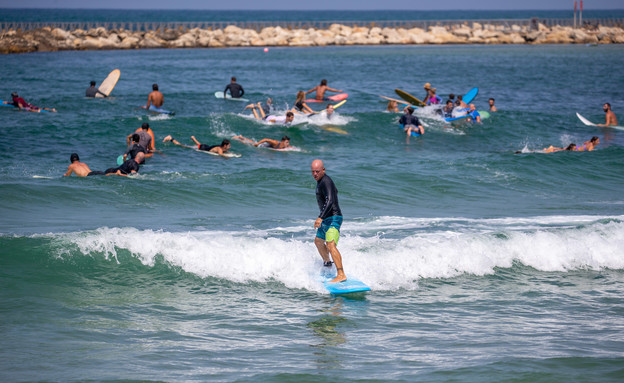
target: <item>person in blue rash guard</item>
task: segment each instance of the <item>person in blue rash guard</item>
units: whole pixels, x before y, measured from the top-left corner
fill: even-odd
[[[347,280],[343,267],[341,255],[337,248],[340,227],[343,219],[338,200],[338,191],[332,179],[325,174],[324,163],[319,159],[315,159],[311,165],[311,170],[313,178],[317,181],[316,194],[317,201],[320,211],[319,217],[315,220],[314,227],[318,229],[314,242],[324,262],[324,266],[330,267],[332,264],[329,257],[330,253],[336,267],[337,275],[331,282],[342,282]]]
[[[476,109],[475,105],[474,104],[470,104],[469,107],[468,115],[470,115],[469,119],[473,122],[481,122],[481,118],[479,113]]]
[[[224,98],[226,95],[228,90],[229,90],[232,98],[241,98],[244,94],[245,93],[243,88],[240,84],[236,83],[236,77],[232,77],[231,79],[231,83],[226,86],[224,92]]]

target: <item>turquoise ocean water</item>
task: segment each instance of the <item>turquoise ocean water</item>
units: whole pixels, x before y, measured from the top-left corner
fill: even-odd
[[[55,107],[59,113],[28,113],[0,107],[0,302],[0,380],[5,381],[128,381],[431,382],[619,382],[624,376],[624,197],[624,133],[613,129],[584,126],[575,116],[575,111],[596,122],[603,121],[602,103],[610,102],[621,123],[624,119],[624,83],[618,68],[624,57],[623,46],[415,46],[280,48],[205,49],[37,53],[0,56],[0,99],[15,91],[36,105]],[[318,213],[309,166],[312,159],[321,158],[338,188],[344,219],[340,244],[347,275],[366,281],[373,290],[364,297],[348,298],[328,295],[320,284],[321,262],[313,244],[313,223]],[[431,82],[442,96],[464,93],[478,85],[477,109],[486,109],[488,97],[494,97],[500,110],[481,124],[448,127],[431,111],[419,110],[427,134],[407,141],[397,127],[398,114],[386,113],[382,95],[393,97],[397,87],[423,98],[423,83]],[[278,113],[292,106],[297,90],[309,90],[323,78],[351,95],[333,119],[298,117],[292,127],[273,126],[253,121],[240,103],[213,98],[235,74],[253,102],[273,96]],[[161,153],[149,160],[137,177],[62,177],[73,151],[95,171],[112,167],[125,148],[124,138],[146,121],[155,131]],[[169,133],[188,144],[192,135],[211,145],[238,133],[256,139],[289,135],[299,151],[277,152],[233,143],[232,151],[242,154],[241,158],[224,159],[159,142]],[[113,68],[120,68],[122,77],[108,100],[83,98],[89,80],[101,82]],[[580,144],[596,134],[602,142],[594,152],[513,154],[552,145]],[[139,110],[155,81],[165,96],[165,108],[177,111],[175,116],[151,116]]]

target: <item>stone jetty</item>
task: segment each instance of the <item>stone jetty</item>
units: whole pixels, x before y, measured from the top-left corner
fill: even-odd
[[[291,47],[400,44],[413,45],[443,44],[624,44],[624,28],[618,27],[594,26],[590,28],[575,28],[564,26],[549,27],[540,23],[531,27],[516,25],[506,26],[475,23],[454,25],[440,26],[430,26],[426,30],[421,28],[355,27],[339,24],[332,24],[328,29],[287,29],[279,26],[262,28],[259,32],[253,29],[243,29],[233,25],[228,26],[223,29],[188,29],[184,28],[147,31],[108,30],[102,27],[85,30],[78,29],[69,31],[58,28],[45,27],[27,31],[11,30],[0,33],[0,52],[5,54],[44,51],[77,50],[100,50],[166,48],[212,48],[235,47]]]

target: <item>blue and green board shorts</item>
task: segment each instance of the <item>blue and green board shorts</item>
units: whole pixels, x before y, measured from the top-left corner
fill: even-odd
[[[317,231],[316,237],[320,238],[328,242],[334,241],[337,246],[340,234],[339,231],[343,220],[343,216],[330,216],[322,221],[321,225]]]

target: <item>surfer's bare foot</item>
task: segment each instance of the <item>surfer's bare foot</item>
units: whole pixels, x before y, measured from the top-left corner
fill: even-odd
[[[171,135],[166,136],[163,140],[163,142],[165,142],[172,141],[173,139]]]
[[[346,281],[347,279],[346,275],[342,274],[343,275],[339,275],[330,281],[332,283],[337,283]]]

